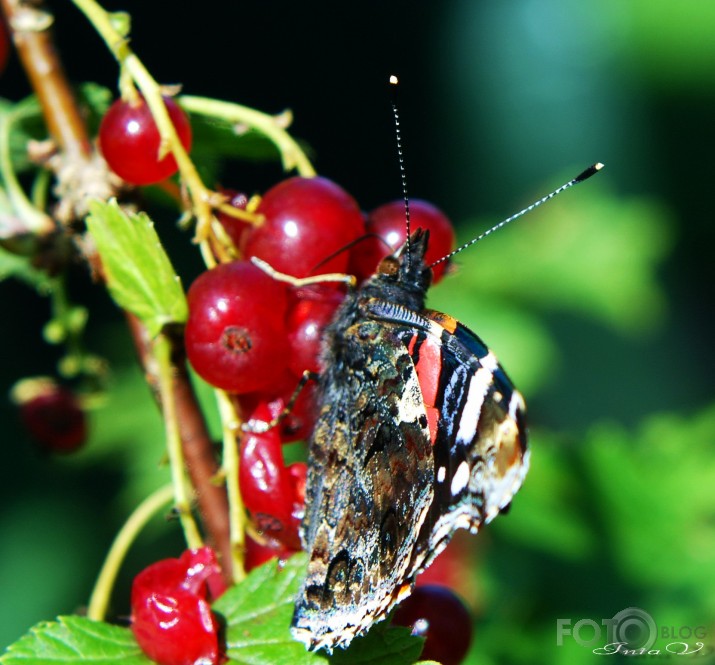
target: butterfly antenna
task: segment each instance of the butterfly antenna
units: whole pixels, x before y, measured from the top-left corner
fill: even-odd
[[[604,164],[600,163],[596,163],[585,170],[574,178],[540,199],[513,215],[505,219],[481,234],[441,258],[430,265],[430,268],[449,259],[458,253],[475,244],[489,235],[545,203],[569,188],[586,180],[595,174],[603,168]]]
[[[409,200],[407,189],[407,183],[402,144],[399,114],[397,103],[397,87],[399,83],[398,79],[395,75],[391,75],[389,81],[392,88],[392,100],[391,102],[395,127],[396,141],[405,210],[406,234],[406,260],[407,266],[411,266],[410,240],[411,232]]]

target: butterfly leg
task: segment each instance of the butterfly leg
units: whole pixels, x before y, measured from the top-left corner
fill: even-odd
[[[257,434],[266,432],[280,424],[286,417],[292,413],[295,404],[303,389],[309,381],[318,381],[320,375],[309,370],[305,370],[288,402],[281,412],[275,417],[269,421],[250,419],[241,425],[242,431]]]

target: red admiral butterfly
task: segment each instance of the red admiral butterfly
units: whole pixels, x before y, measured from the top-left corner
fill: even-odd
[[[417,230],[396,254],[383,260],[374,276],[347,296],[325,333],[323,359],[324,371],[319,378],[319,414],[310,443],[305,515],[300,536],[310,557],[307,575],[296,602],[292,625],[293,636],[312,649],[345,647],[411,593],[415,579],[447,545],[455,530],[462,528],[475,532],[507,507],[522,484],[529,465],[524,401],[491,351],[474,333],[450,316],[423,308],[432,273],[424,259],[429,233]],[[598,163],[549,195],[483,234],[480,238],[599,171]]]

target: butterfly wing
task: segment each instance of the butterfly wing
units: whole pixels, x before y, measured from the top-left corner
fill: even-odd
[[[329,365],[322,384],[323,404],[312,439],[302,538],[310,559],[307,576],[297,601],[292,628],[295,637],[313,648],[345,646],[355,637],[386,616],[390,609],[410,592],[415,578],[446,546],[456,529],[465,528],[475,532],[507,506],[521,484],[528,468],[523,400],[492,354],[476,335],[452,318],[436,312],[419,313],[394,303],[373,299],[365,305],[365,320],[349,327]]]
[[[508,506],[522,484],[529,467],[524,401],[488,347],[470,330],[451,317],[437,312],[425,311],[426,326],[403,334],[414,361],[428,412],[434,410],[437,426],[431,431],[434,463],[434,499],[414,545],[413,568],[415,574],[424,570],[445,547],[456,529],[465,528],[474,533]]]
[[[309,471],[306,488],[306,514],[302,527],[303,544],[310,557],[307,576],[297,600],[292,627],[294,636],[312,648],[343,646],[386,614],[403,593],[408,593],[414,537],[429,511],[432,500],[434,467],[427,423],[418,378],[407,348],[398,337],[399,327],[366,320],[349,327],[340,345],[339,356],[330,364],[322,385],[324,407],[319,415],[311,442]]]

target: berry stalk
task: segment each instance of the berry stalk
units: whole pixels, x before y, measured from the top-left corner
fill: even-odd
[[[183,108],[192,113],[217,118],[221,118],[230,122],[243,125],[261,133],[271,140],[280,152],[283,169],[287,172],[295,168],[299,175],[306,177],[312,177],[316,175],[316,171],[301,148],[295,140],[285,129],[292,119],[289,112],[285,112],[277,116],[270,115],[236,103],[195,96],[181,95],[178,100]],[[235,214],[227,210],[228,214]]]
[[[245,509],[239,487],[239,463],[238,448],[239,444],[236,434],[240,426],[234,407],[226,392],[216,388],[215,392],[222,424],[223,436],[222,472],[225,479],[229,505],[230,538],[231,546],[233,580],[237,583],[241,581],[245,575],[244,557],[245,551],[245,536],[246,522]]]
[[[105,617],[115,579],[130,547],[149,520],[164,506],[172,500],[174,494],[172,485],[165,485],[150,495],[140,504],[135,509],[117,534],[108,552],[92,592],[87,610],[87,617],[96,621],[103,621]]]

